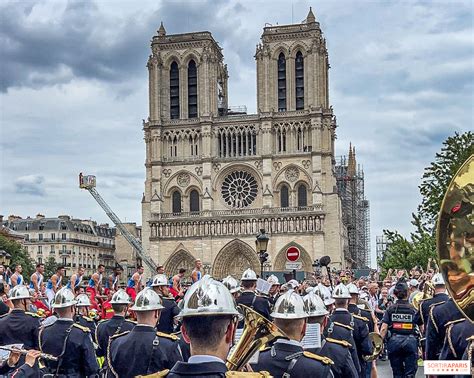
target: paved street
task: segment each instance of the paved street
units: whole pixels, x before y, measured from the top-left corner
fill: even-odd
[[[392,373],[389,361],[383,361],[379,360],[377,361],[377,365],[378,377],[381,378],[392,377]],[[417,371],[416,377],[419,378],[423,378],[424,376],[422,367],[419,367]]]

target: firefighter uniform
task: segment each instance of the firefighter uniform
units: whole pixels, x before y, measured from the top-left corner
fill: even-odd
[[[413,306],[409,304],[407,300],[399,299],[395,304],[387,309],[381,322],[386,323],[391,334],[387,344],[388,357],[392,368],[394,378],[408,377],[415,377],[417,369],[418,349],[418,342],[416,332],[416,328],[415,319],[416,311]]]
[[[442,360],[458,360],[462,359],[462,357],[468,345],[468,338],[474,336],[474,324],[464,318],[463,319],[455,320],[447,323],[446,338],[443,346],[441,351],[440,358]]]

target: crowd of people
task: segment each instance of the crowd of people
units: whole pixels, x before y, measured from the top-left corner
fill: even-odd
[[[424,272],[420,269],[389,271],[384,279],[375,274],[357,279],[351,270],[316,272],[299,281],[294,278],[271,275],[260,277],[251,269],[246,269],[239,278],[228,276],[220,282],[203,273],[201,260],[196,260],[194,270],[188,273],[183,267],[173,276],[166,275],[163,266],[158,266],[154,276],[145,281],[143,267],[139,266],[121,288],[123,270],[119,266],[107,276],[102,265],[86,281],[82,266],[66,281],[63,267],[59,267],[51,277],[44,277],[44,264],[37,264],[35,271],[28,280],[23,277],[20,264],[8,275],[4,266],[0,265],[0,351],[5,348],[0,366],[0,374],[17,377],[38,377],[47,374],[58,377],[104,376],[109,377],[159,376],[178,377],[192,376],[223,377],[231,370],[243,370],[243,376],[308,377],[377,377],[377,361],[389,359],[394,377],[414,377],[422,360],[452,359],[468,359],[474,336],[474,325],[464,317],[447,293],[443,276],[434,270]],[[256,353],[240,362],[231,350],[244,330],[254,324],[247,319],[249,313],[258,315],[268,331],[259,330],[264,344]]]

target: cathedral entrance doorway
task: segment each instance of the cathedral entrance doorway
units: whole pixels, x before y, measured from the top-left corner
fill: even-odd
[[[180,268],[186,268],[185,278],[191,276],[192,271],[194,268],[195,259],[187,250],[181,249],[172,254],[164,264],[165,271],[168,276],[172,276],[178,273]]]
[[[258,275],[260,264],[256,252],[247,244],[241,240],[235,239],[222,248],[215,260],[213,266],[213,277],[217,279],[225,278],[228,275],[232,275],[234,278],[239,279],[244,271],[249,268],[253,269]]]

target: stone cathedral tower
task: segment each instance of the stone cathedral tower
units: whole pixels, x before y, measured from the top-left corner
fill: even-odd
[[[219,278],[230,274],[239,275],[247,266],[259,271],[259,262],[255,249],[255,236],[262,227],[270,236],[269,250],[270,260],[264,268],[268,271],[285,271],[286,250],[293,246],[299,248],[304,271],[312,272],[312,261],[328,254],[337,268],[346,265],[343,258],[344,232],[334,173],[334,146],[336,122],[328,97],[328,57],[325,43],[319,24],[311,10],[302,24],[265,27],[255,55],[257,66],[257,115],[229,111],[227,85],[228,75],[221,48],[209,32],[202,32],[168,35],[162,24],[151,44],[152,53],[147,64],[149,72],[149,118],[144,124],[146,148],[146,178],[142,209],[143,218],[142,239],[144,246],[155,260],[163,264],[168,273],[175,273],[179,267],[192,267],[194,259],[201,258],[206,270]]]

